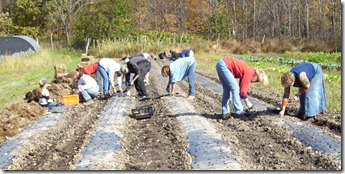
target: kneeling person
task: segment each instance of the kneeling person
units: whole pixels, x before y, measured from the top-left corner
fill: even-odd
[[[84,73],[80,70],[79,72],[78,70],[78,85],[79,95],[82,100],[80,101],[85,102],[92,102],[92,99],[98,96],[99,92],[99,87],[95,79],[88,75]]]

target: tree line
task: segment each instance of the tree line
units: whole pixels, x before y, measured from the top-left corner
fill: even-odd
[[[29,35],[35,38],[52,39],[63,41],[67,46],[82,44],[89,38],[93,40],[110,39],[116,39],[156,32],[161,32],[195,35],[209,40],[234,39],[241,41],[248,39],[262,41],[266,38],[273,38],[303,40],[328,41],[332,44],[341,44],[341,1],[337,0],[168,0],[49,0],[1,0],[0,5],[0,36],[19,34]]]

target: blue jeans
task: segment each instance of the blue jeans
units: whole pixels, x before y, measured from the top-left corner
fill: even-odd
[[[194,86],[195,78],[196,64],[196,60],[191,66],[188,71],[188,78],[189,86],[189,90],[188,92],[190,96],[195,96],[195,84]]]
[[[314,65],[315,69],[315,73],[314,77],[310,80],[310,87],[305,94],[300,95],[300,108],[299,112],[302,114],[306,115],[308,117],[312,117],[320,113],[325,111],[327,102],[326,97],[326,93],[322,69],[318,64],[314,63],[311,63]]]
[[[96,80],[99,87],[99,93],[103,91],[103,89],[102,91],[103,87],[102,84],[103,86],[102,77],[99,71],[97,69],[96,74]]]
[[[110,84],[108,73],[99,63],[98,65],[97,72],[99,73],[103,80],[103,94],[106,95],[104,94],[109,94]]]
[[[85,89],[87,90],[80,91],[79,95],[82,99],[83,97],[83,101],[88,101],[89,99],[97,97],[97,96],[99,92],[98,90],[94,88],[89,88],[91,89]]]
[[[227,67],[222,58],[216,65],[216,70],[219,78],[222,84],[223,89],[222,100],[222,114],[226,114],[230,113],[229,98],[230,100],[230,91],[232,94],[232,99],[236,114],[242,114],[243,112],[243,106],[241,102],[239,93],[240,93],[239,85],[232,73]]]
[[[49,112],[55,107],[57,106],[57,103],[55,102],[50,102],[45,106],[47,107]]]

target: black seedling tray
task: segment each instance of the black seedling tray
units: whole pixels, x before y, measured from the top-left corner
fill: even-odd
[[[132,110],[132,118],[138,119],[151,118],[155,112],[155,107],[152,105],[147,105],[149,106],[144,106],[133,109]]]

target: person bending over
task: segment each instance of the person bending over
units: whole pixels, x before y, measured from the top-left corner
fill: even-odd
[[[322,68],[318,64],[314,63],[303,63],[298,65],[293,68],[288,72],[284,73],[281,78],[281,83],[284,88],[284,92],[282,104],[282,109],[280,112],[280,116],[284,116],[286,107],[288,103],[288,101],[290,94],[290,88],[295,87],[299,88],[299,92],[295,95],[294,100],[300,100],[300,107],[297,116],[303,120],[313,117],[318,114],[325,112],[327,103],[326,96],[326,92],[325,88]]]

